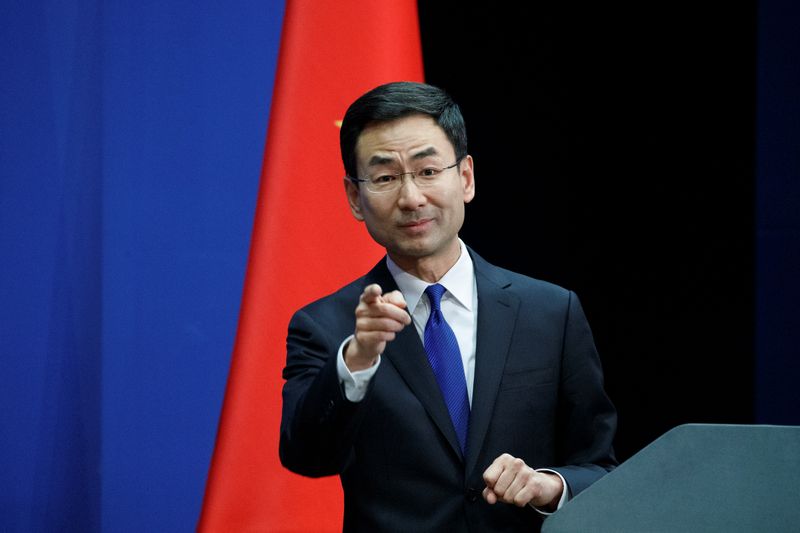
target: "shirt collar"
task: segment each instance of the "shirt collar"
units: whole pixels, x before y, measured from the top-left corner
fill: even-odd
[[[468,310],[472,312],[473,302],[474,274],[473,263],[464,243],[459,238],[460,250],[460,257],[451,269],[436,283],[443,285],[459,304]],[[387,255],[386,260],[387,266],[397,285],[404,297],[409,312],[413,314],[425,290],[431,284],[403,270]]]

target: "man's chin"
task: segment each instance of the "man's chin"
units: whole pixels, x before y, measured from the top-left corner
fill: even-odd
[[[421,259],[430,257],[445,252],[445,246],[443,246],[430,235],[425,235],[412,238],[407,238],[395,243],[392,247],[386,247],[392,256],[397,256],[410,259]]]

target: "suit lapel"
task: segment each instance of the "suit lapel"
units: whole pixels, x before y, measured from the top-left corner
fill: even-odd
[[[435,424],[443,434],[453,450],[459,457],[462,455],[456,434],[445,403],[428,360],[421,339],[412,323],[398,333],[395,339],[388,343],[382,357],[385,361],[393,366],[423,406]],[[396,290],[397,286],[383,259],[366,277],[365,284],[378,283],[385,292]]]
[[[511,341],[519,306],[519,299],[510,291],[506,290],[511,284],[501,271],[488,263],[470,250],[474,262],[478,296],[478,315],[476,357],[472,405],[468,438],[467,475],[475,468],[482,444],[485,440]]]

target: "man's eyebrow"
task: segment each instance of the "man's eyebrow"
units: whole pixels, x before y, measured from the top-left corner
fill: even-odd
[[[439,154],[435,147],[431,146],[413,155],[412,158],[414,160],[418,160],[423,159],[427,157],[435,155],[439,155]]]
[[[378,155],[373,155],[367,163],[369,167],[388,165],[397,162],[397,158]],[[411,160],[420,160],[430,156],[437,155],[439,154],[435,147],[431,146],[411,156]]]
[[[368,166],[372,167],[373,166],[378,166],[387,165],[397,161],[393,158],[379,155],[375,155],[370,158],[368,162]]]

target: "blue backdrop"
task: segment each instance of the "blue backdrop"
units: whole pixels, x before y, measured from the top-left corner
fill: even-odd
[[[234,338],[262,158],[283,8],[281,1],[195,2],[106,2],[87,0],[76,2],[3,2],[0,11],[1,84],[0,193],[0,349],[3,358],[0,373],[0,531],[192,531],[199,513]]]
[[[0,6],[0,328],[0,531],[192,531],[199,513],[234,338],[265,137],[283,7],[282,1],[194,2],[108,2],[86,0],[74,2],[3,2]],[[757,174],[754,188],[756,208],[756,421],[797,424],[798,346],[800,342],[800,158],[800,77],[799,9],[791,0],[766,0],[759,3]]]
[[[800,395],[797,390],[800,379],[800,298],[800,39],[796,31],[800,24],[800,4],[792,0],[764,0],[759,3],[757,148],[756,155],[756,309],[754,314],[756,321],[756,416],[759,423],[800,424]]]

